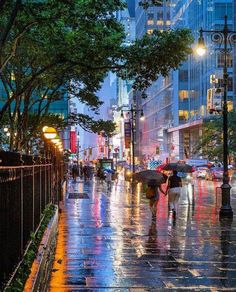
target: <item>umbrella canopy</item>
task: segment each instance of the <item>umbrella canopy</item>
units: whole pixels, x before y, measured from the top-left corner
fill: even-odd
[[[135,173],[134,178],[139,181],[146,182],[152,181],[153,182],[155,181],[157,185],[159,185],[166,182],[166,178],[168,177],[161,173],[156,171],[157,170],[144,170],[137,173]]]
[[[112,169],[104,169],[104,172],[110,173],[114,173],[116,172]]]
[[[191,165],[183,163],[169,163],[165,165],[162,169],[162,170],[171,171],[176,170],[177,172],[190,173],[194,172],[194,168]]]

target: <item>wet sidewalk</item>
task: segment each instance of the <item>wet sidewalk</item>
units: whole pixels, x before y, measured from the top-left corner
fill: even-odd
[[[187,198],[182,196],[176,220],[173,220],[172,214],[167,212],[167,198],[162,194],[158,207],[156,222],[152,222],[147,200],[138,189],[132,196],[123,180],[113,185],[111,192],[107,192],[105,184],[96,181],[86,182],[69,183],[68,192],[63,211],[60,216],[58,240],[54,264],[48,291],[175,291],[179,290],[192,291],[236,291],[236,201],[234,195],[232,202],[234,213],[234,220],[219,222],[218,213],[214,191],[215,186],[208,182],[202,181],[195,186],[195,206],[189,204]]]

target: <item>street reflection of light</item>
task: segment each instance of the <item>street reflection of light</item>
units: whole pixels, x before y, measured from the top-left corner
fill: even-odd
[[[66,271],[67,263],[67,259],[65,255],[68,250],[66,244],[65,235],[64,231],[68,229],[65,212],[64,214],[63,212],[60,216],[59,226],[57,239],[57,243],[55,252],[55,256],[53,264],[52,271],[57,271],[53,273],[51,273],[51,277],[49,286],[54,288],[49,289],[52,291],[54,290],[57,291],[57,287],[61,286],[66,285],[66,274],[63,272]]]

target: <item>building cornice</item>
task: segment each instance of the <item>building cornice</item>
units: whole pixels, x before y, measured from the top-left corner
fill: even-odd
[[[194,121],[193,121],[180,125],[176,127],[172,127],[167,130],[168,133],[174,132],[180,130],[188,128],[191,128],[196,126],[201,125],[203,124],[203,120],[202,118]]]

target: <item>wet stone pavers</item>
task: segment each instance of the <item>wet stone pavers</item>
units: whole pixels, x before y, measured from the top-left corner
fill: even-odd
[[[107,192],[105,184],[95,181],[88,182],[68,183],[68,193],[86,193],[90,197],[86,199],[80,196],[73,199],[66,198],[63,210],[60,216],[59,228],[55,258],[48,291],[127,291],[131,292],[158,291],[236,291],[236,196],[232,195],[232,205],[234,212],[234,219],[230,221],[226,220],[220,221],[218,215],[219,206],[216,205],[216,198],[214,194],[215,183],[200,181],[195,184],[195,205],[190,205],[185,195],[182,196],[176,220],[173,219],[172,214],[167,212],[167,198],[162,195],[158,206],[156,222],[152,222],[147,202],[139,188],[132,194],[122,179],[112,186],[112,192]],[[218,205],[220,201],[218,197]]]

